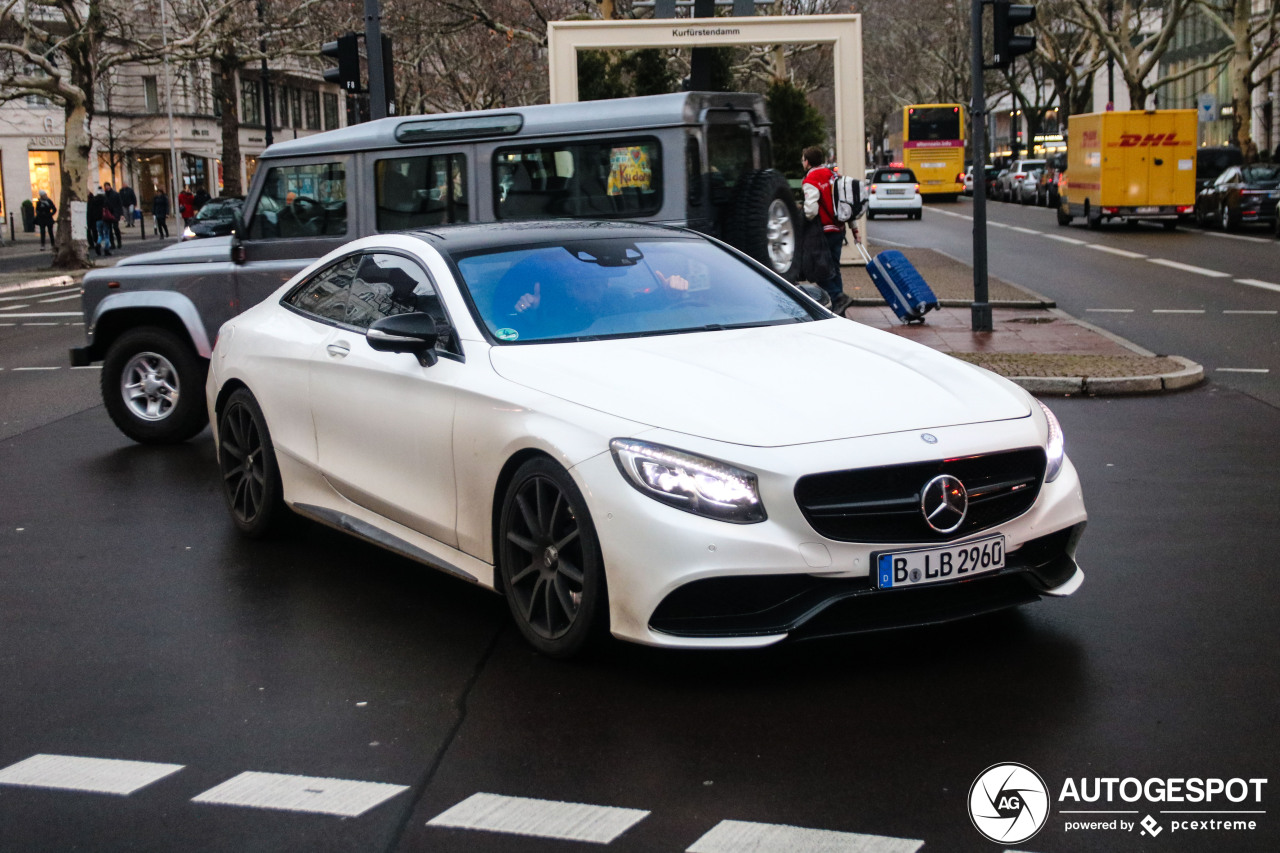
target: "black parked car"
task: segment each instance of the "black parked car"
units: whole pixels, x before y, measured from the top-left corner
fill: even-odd
[[[1209,185],[1200,191],[1196,199],[1195,212],[1197,223],[1203,227],[1209,223],[1215,223],[1225,230],[1233,230],[1244,222],[1274,222],[1277,218],[1277,204],[1280,199],[1280,164],[1255,164],[1245,166],[1231,166],[1223,172]]]
[[[229,235],[232,231],[236,216],[240,213],[244,201],[242,197],[218,197],[207,202],[200,209],[192,222],[184,229],[181,239],[186,240],[209,237]]]
[[[1220,175],[1230,167],[1243,165],[1243,155],[1240,148],[1233,146],[1200,147],[1196,152],[1196,187],[1197,195],[1216,180]]]

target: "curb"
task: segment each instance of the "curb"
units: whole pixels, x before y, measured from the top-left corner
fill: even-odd
[[[0,285],[0,293],[6,293],[46,287],[53,287],[74,284],[77,280],[71,275],[61,275],[48,278],[39,279],[8,285]]]
[[[1192,387],[1204,380],[1204,371],[1201,365],[1181,356],[1166,356],[1184,365],[1181,370],[1165,374],[1123,377],[1006,377],[1032,394],[1069,396],[1079,394],[1094,396],[1111,396],[1165,393]]]

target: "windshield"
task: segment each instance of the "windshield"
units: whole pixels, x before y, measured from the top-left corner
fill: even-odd
[[[954,107],[913,107],[908,109],[907,124],[907,139],[911,141],[959,141],[961,137],[959,106]]]
[[[202,221],[211,219],[230,218],[235,211],[239,209],[242,203],[237,201],[209,201],[197,212],[196,219]]]
[[[713,244],[687,239],[629,241],[615,238],[576,241],[568,244],[468,254],[456,260],[465,285],[487,329],[502,343],[646,335],[800,322],[820,317],[775,281]]]
[[[1268,165],[1252,165],[1244,166],[1241,170],[1242,176],[1245,182],[1249,183],[1260,182],[1267,182],[1280,180],[1280,166]]]

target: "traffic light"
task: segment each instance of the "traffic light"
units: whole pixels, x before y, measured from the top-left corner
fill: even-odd
[[[1015,31],[1018,27],[1034,21],[1036,17],[1035,6],[1022,4],[1014,4],[1007,0],[993,0],[993,54],[992,67],[1005,68],[1009,66],[1015,57],[1033,51],[1036,46],[1036,37],[1032,35],[1018,35]]]
[[[341,36],[335,41],[324,43],[321,48],[321,55],[337,59],[338,67],[328,69],[323,72],[323,77],[326,82],[334,83],[349,93],[357,93],[361,91],[359,35],[355,33],[348,33]]]

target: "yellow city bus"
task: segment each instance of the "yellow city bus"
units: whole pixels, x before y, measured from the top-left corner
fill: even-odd
[[[902,163],[915,173],[923,197],[927,200],[955,200],[963,190],[963,175],[965,167],[965,112],[962,104],[918,104],[905,106],[903,112]]]

